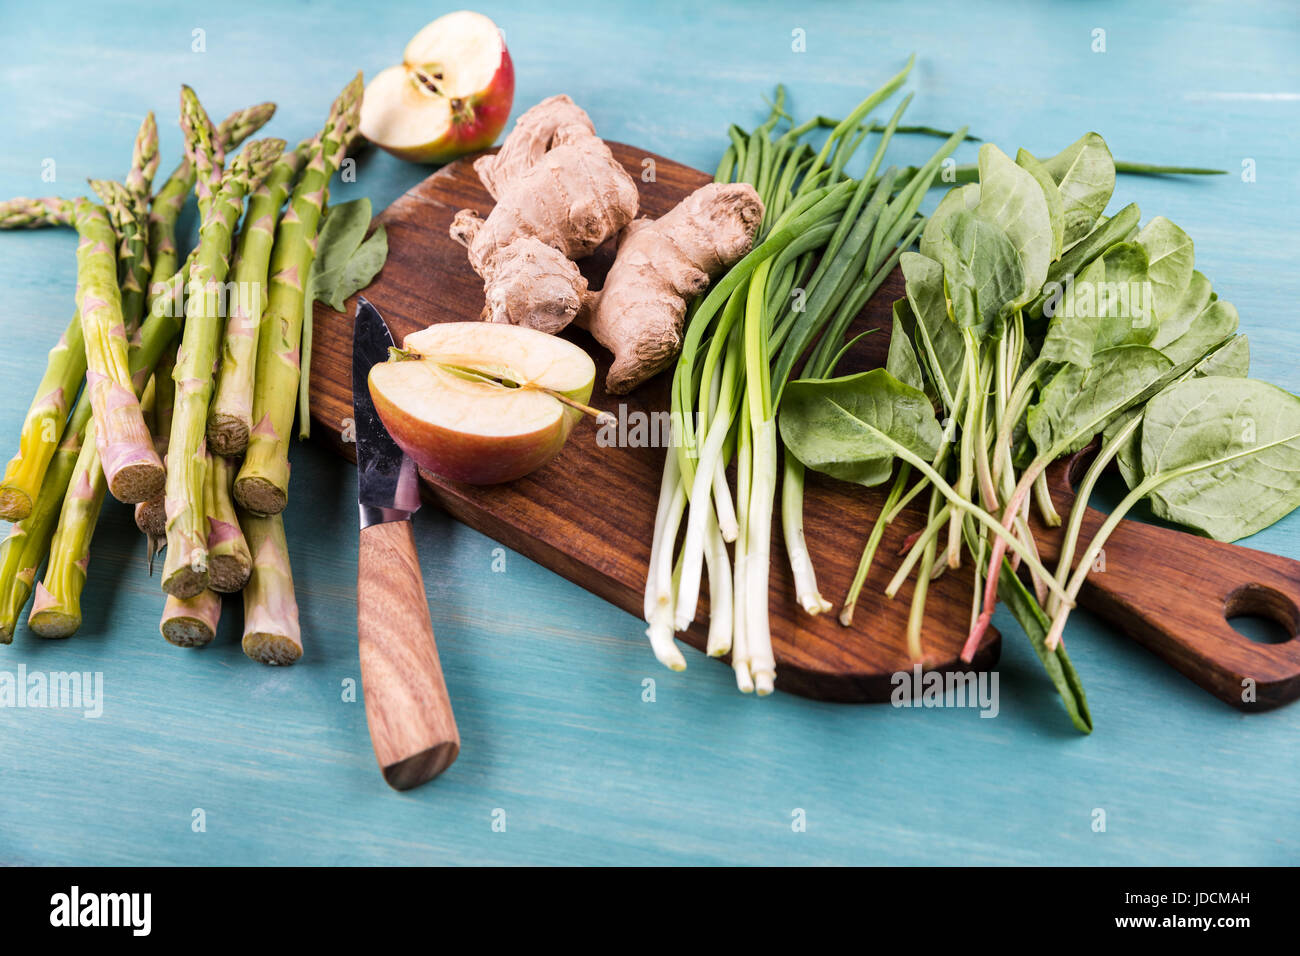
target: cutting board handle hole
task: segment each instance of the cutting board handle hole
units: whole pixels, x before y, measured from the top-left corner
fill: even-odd
[[[1280,644],[1295,639],[1300,628],[1300,611],[1293,600],[1273,588],[1256,584],[1238,587],[1226,599],[1224,613],[1228,623],[1235,631],[1255,643]]]

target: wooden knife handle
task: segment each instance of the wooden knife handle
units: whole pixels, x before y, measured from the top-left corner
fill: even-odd
[[[397,790],[406,790],[428,781],[450,766],[458,756],[460,741],[437,652],[410,520],[399,520],[371,525],[361,530],[358,569],[358,629],[360,662],[366,713],[375,753],[386,781]]]
[[[1300,698],[1300,581],[1299,561],[1136,521],[1122,521],[1103,547],[1105,569],[1093,569],[1079,595],[1080,604],[1138,641],[1202,687],[1229,704],[1245,710],[1268,709]],[[1256,615],[1277,621],[1293,639],[1273,644],[1255,642],[1233,629],[1227,618],[1239,615]],[[1075,499],[1070,480],[1072,462],[1059,462],[1049,470],[1049,488],[1060,515],[1067,517]],[[1048,529],[1039,524],[1034,526],[1042,557],[1052,569],[1059,552],[1061,528]],[[1076,561],[1106,517],[1090,508],[1083,521]]]

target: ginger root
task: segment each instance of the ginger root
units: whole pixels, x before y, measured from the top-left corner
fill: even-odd
[[[630,223],[637,212],[638,196],[635,182],[597,135],[586,113],[563,95],[546,99],[522,114],[497,155],[477,159],[474,170],[498,203],[485,220],[470,210],[460,210],[453,219],[450,236],[467,248],[471,266],[485,281],[485,320],[522,325],[546,332],[558,332],[577,316],[588,287],[573,260],[587,256]]]
[[[670,364],[681,349],[683,319],[689,301],[707,289],[711,280],[750,251],[764,211],[757,192],[747,184],[711,184],[697,190],[659,220],[634,220],[639,202],[636,183],[597,135],[588,115],[566,95],[550,97],[523,113],[497,153],[477,159],[473,168],[497,204],[485,220],[467,208],[454,215],[450,236],[467,248],[470,265],[484,279],[484,319],[556,333],[575,320],[615,355],[605,385],[610,393],[625,394]],[[575,263],[615,235],[621,236],[616,256],[600,293],[592,293]]]
[[[749,253],[763,216],[763,205],[755,189],[747,183],[713,184],[702,186],[658,220],[638,219],[627,226],[601,292],[587,294],[578,324],[587,328],[594,338],[613,353],[614,359],[606,380],[607,392],[624,395],[671,363],[681,349],[684,314],[690,301],[707,289],[712,279]]]

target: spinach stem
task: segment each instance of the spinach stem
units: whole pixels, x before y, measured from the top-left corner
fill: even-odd
[[[1098,481],[1106,468],[1142,423],[1142,415],[1137,413],[1111,440],[1103,444],[1087,470],[1078,487],[1062,541],[1056,576],[1058,583],[1066,584],[1088,503]],[[1059,600],[1054,594],[1045,608],[1049,615],[1054,615],[1059,609]]]
[[[894,509],[902,495],[911,471],[911,466],[905,463],[900,466],[897,476],[880,513],[873,526],[861,556],[854,578],[846,595],[839,617],[840,623],[846,627],[851,625],[857,601],[887,526],[892,522]]]

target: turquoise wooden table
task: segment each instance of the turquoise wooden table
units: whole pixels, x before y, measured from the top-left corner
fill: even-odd
[[[307,653],[292,669],[261,668],[242,657],[230,604],[217,643],[198,653],[168,646],[156,631],[162,598],[127,507],[108,503],[95,540],[83,631],[67,642],[42,642],[24,628],[0,654],[0,670],[103,672],[103,716],[90,720],[73,710],[0,709],[0,863],[432,864],[507,863],[929,863],[1228,864],[1300,862],[1300,706],[1248,717],[1226,707],[1128,640],[1081,613],[1072,624],[1070,651],[1087,687],[1097,731],[1086,739],[1073,732],[1028,646],[1004,613],[1000,714],[821,704],[783,694],[760,701],[736,693],[730,670],[688,650],[689,670],[674,675],[655,664],[635,619],[436,512],[422,511],[415,524],[433,619],[464,742],[460,761],[436,783],[403,795],[388,790],[375,768],[357,683],[355,474],[320,446],[296,446],[288,529]],[[1172,217],[1196,239],[1197,265],[1238,308],[1252,344],[1254,374],[1300,393],[1298,130],[1300,126],[1300,15],[1290,2],[1238,4],[801,3],[490,3],[481,8],[504,27],[518,74],[516,113],[549,93],[568,92],[591,113],[601,133],[711,170],[731,121],[755,122],[778,79],[800,114],[843,112],[917,51],[912,121],[970,128],[1004,147],[1050,153],[1095,128],[1122,159],[1222,167],[1232,174],[1207,181],[1122,178],[1114,200]],[[166,171],[181,149],[173,114],[179,83],[191,83],[216,114],[266,98],[281,104],[269,132],[295,141],[316,128],[332,94],[357,67],[370,74],[399,58],[406,38],[445,8],[425,3],[227,1],[219,6],[155,2],[7,5],[0,15],[0,196],[80,192],[86,176],[122,176],[142,113],[158,111]],[[0,443],[7,458],[46,353],[72,310],[74,236],[64,231],[1,235]],[[387,204],[429,172],[372,151],[335,195]],[[1300,513],[1250,540],[1249,545],[1300,559]],[[928,155],[934,143],[912,139],[895,147],[902,162]],[[53,159],[58,182],[42,182],[42,162]]]

